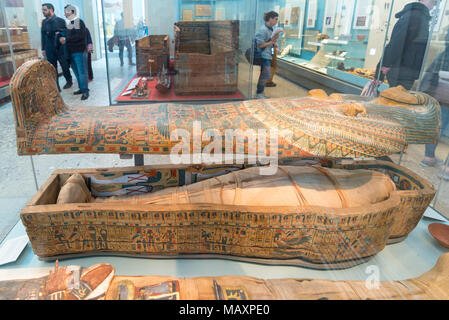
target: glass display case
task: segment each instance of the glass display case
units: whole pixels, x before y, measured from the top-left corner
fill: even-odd
[[[449,293],[431,281],[442,277],[416,278],[429,271],[446,251],[428,232],[433,220],[421,217],[424,211],[449,225],[443,216],[449,217],[449,93],[449,36],[449,0],[440,0],[432,16],[429,41],[422,70],[415,88],[434,97],[441,104],[441,134],[436,145],[410,144],[404,149],[406,130],[393,113],[409,107],[394,105],[381,120],[362,113],[349,115],[338,109],[341,99],[359,102],[368,109],[384,107],[359,96],[360,91],[372,78],[397,20],[394,15],[409,1],[389,0],[73,0],[92,35],[94,44],[95,81],[91,82],[91,100],[81,102],[74,88],[62,90],[54,105],[48,97],[58,97],[47,63],[37,62],[41,69],[22,69],[31,80],[21,82],[16,92],[28,99],[0,105],[0,126],[5,137],[0,147],[0,245],[21,236],[31,241],[17,261],[0,267],[0,281],[17,279],[30,269],[47,268],[44,273],[31,270],[27,280],[54,269],[53,253],[61,253],[60,265],[106,271],[105,278],[155,275],[178,278],[207,277],[207,297],[199,286],[194,297],[223,298],[224,289],[245,298],[259,296],[245,281],[223,282],[223,276],[256,277],[253,288],[261,288],[272,279],[322,279],[318,281],[293,281],[297,286],[290,297],[325,299],[342,298],[448,298]],[[240,177],[241,171],[257,169],[252,165],[173,165],[168,158],[170,131],[203,120],[218,129],[294,128],[294,136],[281,136],[278,146],[285,156],[278,164],[284,166],[273,179]],[[42,18],[41,1],[0,0],[0,88],[8,88],[11,77],[24,61],[41,56],[40,30]],[[243,53],[253,46],[255,35],[263,23],[263,14],[272,10],[279,13],[279,26],[284,31],[279,41],[277,80],[277,97],[266,101],[252,100],[260,67],[250,64]],[[334,98],[320,92],[313,96],[292,83],[294,98],[284,92],[282,87],[292,73],[305,80],[307,73],[318,75],[328,83],[346,83],[359,91],[350,97],[343,87]],[[133,288],[142,297],[152,290],[169,291],[171,298],[187,297],[191,292],[175,285],[177,280],[134,283],[126,278],[115,298],[126,298]],[[125,197],[167,191],[169,187],[176,191],[153,202],[134,204],[101,202],[108,197]],[[346,157],[349,148],[338,148],[341,140],[355,141],[355,151],[365,148],[394,150],[389,157]],[[62,191],[76,184],[99,202],[57,203]],[[371,203],[352,207],[347,205],[362,185]],[[306,145],[313,152],[341,152],[337,159],[298,152]],[[352,171],[358,180],[352,185],[345,183],[334,172]],[[327,140],[302,134],[316,126],[331,137]],[[69,0],[53,1],[58,16],[63,18],[63,9]],[[150,166],[141,167],[128,153],[133,153],[145,159]],[[372,187],[381,176],[387,196]],[[343,208],[320,206],[331,198]],[[446,272],[448,255],[435,271]],[[327,288],[322,280],[343,281]],[[377,291],[379,281],[394,282]],[[89,104],[99,96],[105,97],[97,106]],[[79,174],[87,180],[66,182]],[[332,197],[323,196],[320,190],[331,190]],[[367,126],[374,142],[364,136]],[[296,167],[298,173],[293,176],[287,167]],[[16,123],[27,120],[25,131]],[[295,206],[285,204],[286,194]],[[318,80],[311,89],[322,88]],[[62,298],[62,290],[51,297]],[[386,81],[379,90],[388,89]],[[317,204],[308,203],[310,195]]]
[[[33,40],[33,32],[28,28],[29,14],[31,10],[25,8],[22,1],[0,1],[0,125],[3,140],[0,146],[1,161],[0,176],[0,243],[4,239],[16,224],[19,219],[18,210],[24,206],[28,200],[38,188],[34,175],[33,157],[21,157],[17,155],[14,124],[16,119],[9,103],[10,94],[9,87],[10,80],[16,69],[25,62],[38,56]]]
[[[256,1],[231,0],[227,1],[146,1],[142,0],[124,1],[103,0],[103,9],[105,38],[108,46],[107,57],[108,80],[110,87],[110,104],[128,103],[183,101],[229,101],[245,99],[251,97],[250,65],[241,55],[242,49],[250,46],[250,38],[254,31],[254,9]]]
[[[9,91],[8,86],[10,77],[11,77],[15,70],[14,67],[14,61],[13,56],[14,54],[13,49],[13,45],[10,46],[9,35],[7,31],[9,26],[5,22],[4,16],[3,14],[4,10],[2,4],[2,12],[0,12],[0,60],[0,99],[3,99],[9,96]]]
[[[425,61],[421,72],[421,76],[417,85],[417,90],[428,93],[439,101],[441,109],[441,133],[439,141],[436,145],[427,145],[418,147],[421,157],[417,159],[415,155],[411,152],[404,153],[403,162],[414,168],[433,183],[438,191],[433,203],[433,207],[447,217],[449,217],[449,115],[449,98],[448,89],[449,87],[445,86],[448,76],[449,68],[447,64],[449,60],[449,1],[443,0],[439,1],[433,14],[433,21]],[[423,159],[423,156],[436,159],[436,164],[432,166],[424,166],[416,164]]]
[[[373,79],[377,65],[381,58],[389,30],[390,17],[395,8],[403,6],[407,1],[388,1],[358,0],[315,0],[311,1],[299,0],[287,0],[274,2],[272,7],[280,12],[279,26],[285,30],[280,41],[280,51],[279,60],[306,68],[362,88],[369,80]]]
[[[1,6],[0,39],[0,98],[6,98],[9,94],[8,88],[9,81],[16,68],[17,68],[25,62],[34,59],[38,58],[38,51],[30,40],[30,36],[34,36],[33,32],[28,30],[27,16],[30,10],[26,10],[23,1],[5,1]]]

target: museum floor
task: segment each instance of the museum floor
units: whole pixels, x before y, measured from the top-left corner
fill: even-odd
[[[41,186],[54,170],[66,168],[123,167],[135,165],[133,160],[121,160],[118,155],[46,155],[31,157],[18,157],[16,151],[15,132],[11,104],[0,107],[0,129],[3,134],[3,142],[0,147],[0,244],[12,229],[13,231],[8,237],[24,234],[24,229],[19,220],[19,212],[36,191],[36,185]],[[393,274],[383,275],[385,279],[407,278],[427,271],[434,263],[437,256],[443,252],[428,234],[427,229],[428,221],[423,221],[406,242],[390,246],[389,250],[382,252],[376,263],[384,267],[388,264],[389,256],[394,257],[402,250],[408,247],[411,252],[415,246],[425,246],[428,250],[428,260],[404,275],[400,270],[405,270],[409,267],[405,264],[396,269],[389,269]],[[438,178],[439,168],[424,168],[419,165],[424,153],[424,146],[412,145],[403,156],[401,164],[431,181],[439,191],[434,207],[440,212],[449,216],[449,183]],[[97,107],[109,105],[105,59],[94,61],[94,81],[89,83],[91,95],[88,101],[81,101],[71,93],[76,89],[63,90],[62,95],[67,104]],[[149,274],[141,268],[152,268],[151,274],[157,274],[157,270],[164,271],[168,265],[172,275],[185,276],[208,275],[196,270],[197,264],[192,260],[168,260],[168,264],[162,260],[151,262],[151,267],[147,260],[131,271],[122,267],[123,274]],[[218,274],[248,274],[261,277],[270,278],[270,267],[226,261],[222,264],[219,260],[210,260],[207,269]],[[266,95],[273,97],[302,96],[306,94],[306,90],[280,77],[274,77],[278,87],[266,89]],[[117,62],[110,70],[111,90],[119,90],[123,82],[121,79],[132,76],[132,71],[125,65],[122,69]],[[277,272],[274,277],[319,277],[317,272],[298,273],[294,267],[276,267]],[[37,257],[33,255],[29,245],[26,254],[14,267],[25,267],[48,266],[52,264],[38,261]],[[437,156],[444,160],[449,152],[449,139],[443,138],[437,150]],[[160,164],[169,162],[167,156],[145,156],[145,164]],[[247,88],[249,67],[243,64],[240,69],[241,85]],[[119,270],[124,259],[110,257],[104,261],[111,263]],[[96,263],[94,258],[86,258],[86,260],[70,260],[66,263],[81,263],[86,266]],[[355,279],[350,271],[337,274],[339,279]],[[259,70],[255,68],[252,79],[254,89],[257,81]],[[364,278],[364,269],[361,267],[356,269],[359,274],[356,278]],[[324,276],[333,279],[336,274],[329,272]],[[401,255],[420,255],[420,253],[405,252]],[[401,156],[395,155],[391,158],[397,163]],[[33,164],[36,172],[36,183],[33,174]],[[60,79],[61,85],[65,84],[64,79]]]

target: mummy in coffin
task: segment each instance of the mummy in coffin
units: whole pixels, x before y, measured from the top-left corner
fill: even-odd
[[[436,192],[431,184],[407,169],[393,163],[384,161],[353,161],[345,165],[323,159],[320,165],[309,166],[293,163],[281,165],[274,176],[260,175],[258,167],[227,168],[223,167],[206,167],[200,170],[186,166],[144,167],[124,168],[59,170],[53,174],[21,212],[21,218],[35,252],[42,260],[89,254],[111,254],[144,256],[156,258],[167,257],[221,258],[271,264],[297,265],[318,268],[345,268],[366,261],[384,248],[387,244],[403,240],[416,226]]]

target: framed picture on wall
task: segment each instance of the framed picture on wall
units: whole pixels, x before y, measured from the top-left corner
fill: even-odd
[[[289,28],[285,28],[284,30],[285,34],[285,38],[292,39],[298,39],[299,35],[299,30],[297,29]]]
[[[357,20],[353,19],[354,15],[355,0],[342,0],[337,7],[336,13],[335,17],[334,36],[343,37],[350,37],[353,24],[352,22]],[[366,0],[360,0],[361,2]]]
[[[285,10],[285,16],[284,25],[286,26],[290,26],[290,22],[291,14],[292,9],[290,5],[286,5]]]
[[[182,15],[182,20],[185,21],[192,21],[194,20],[193,11],[194,10],[183,10]]]
[[[215,20],[217,21],[222,20],[226,20],[226,9],[224,8],[216,8],[215,11]]]
[[[281,8],[280,7],[279,20],[280,22],[278,23],[283,24],[285,23],[285,7]]]
[[[314,28],[316,23],[317,15],[317,1],[315,0],[309,0],[309,3],[307,15],[307,28]]]
[[[334,1],[326,1],[324,20],[323,25],[324,23],[324,29],[321,31],[325,32],[325,29],[329,29],[334,28],[335,22],[335,17],[337,9],[337,3]]]
[[[356,29],[368,29],[369,27],[370,18],[372,9],[372,6],[373,0],[358,0],[356,6],[355,12],[355,16],[353,28]]]
[[[210,5],[195,5],[195,16],[200,17],[208,17],[212,16],[212,6]]]
[[[317,36],[319,33],[319,31],[317,30],[305,30],[304,39],[304,50],[310,51],[312,52],[316,52],[318,47],[313,43],[317,42]]]
[[[367,17],[365,16],[358,16],[356,19],[356,27],[366,27],[367,25]]]
[[[300,12],[300,7],[292,7],[291,12],[290,25],[298,25]]]

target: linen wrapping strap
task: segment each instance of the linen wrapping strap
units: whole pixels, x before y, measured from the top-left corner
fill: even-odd
[[[220,198],[221,204],[224,204],[223,193],[224,184],[221,180],[216,177],[212,177],[212,178],[208,180],[203,183],[203,193],[206,203],[212,203],[213,199],[211,189],[212,191],[212,180],[216,180],[220,189]],[[172,204],[180,204],[180,195],[183,194],[185,198],[185,202],[188,204],[192,204],[190,199],[188,190],[187,185],[180,187],[176,187],[174,191],[171,194]],[[234,205],[238,205],[241,200],[242,188],[242,182],[240,176],[236,172],[232,172],[235,182],[235,194],[233,202]]]
[[[234,206],[235,205],[239,204],[241,202],[242,194],[242,182],[240,177],[238,173],[236,172],[232,172],[233,178],[234,176],[236,186],[235,187],[235,194],[233,202]]]
[[[342,208],[348,208],[348,204],[343,191],[340,185],[333,175],[326,169],[322,167],[318,166],[312,166],[310,167],[314,168],[321,173],[330,180],[334,187],[340,199],[342,206]],[[295,180],[291,175],[289,171],[282,167],[278,168],[287,175],[290,181],[296,190],[299,201],[304,205],[302,206],[309,206],[309,204]]]
[[[290,172],[282,167],[279,167],[279,168],[282,172],[286,174],[296,191],[296,194],[300,203],[302,203],[303,206],[309,206],[309,204],[300,189],[295,180],[291,175]]]
[[[220,199],[222,204],[224,204],[223,193],[223,186],[224,186],[221,180],[216,177],[213,177],[213,179],[215,179],[220,185]]]
[[[180,194],[184,194],[186,203],[188,204],[191,203],[187,188],[186,186],[181,186],[183,187],[176,187],[174,191],[174,192],[171,193],[172,197],[172,200],[173,204],[179,204],[180,202]],[[182,189],[182,191],[179,190]]]
[[[319,166],[314,165],[310,167],[312,167],[316,169],[330,180],[334,186],[337,193],[341,201],[342,207],[343,208],[348,208],[348,204],[343,191],[340,185],[334,176],[326,168]]]
[[[223,191],[224,185],[222,181],[216,177],[212,177],[211,179],[204,183],[203,189],[203,193],[207,202],[211,203],[212,201],[211,187],[211,183],[212,179],[217,181],[220,188],[220,200],[221,204],[224,204],[223,193]],[[241,197],[241,181],[240,177],[236,174],[233,174],[235,181],[236,186],[235,191],[235,196],[233,202],[234,205],[238,204],[237,201],[242,198]]]

